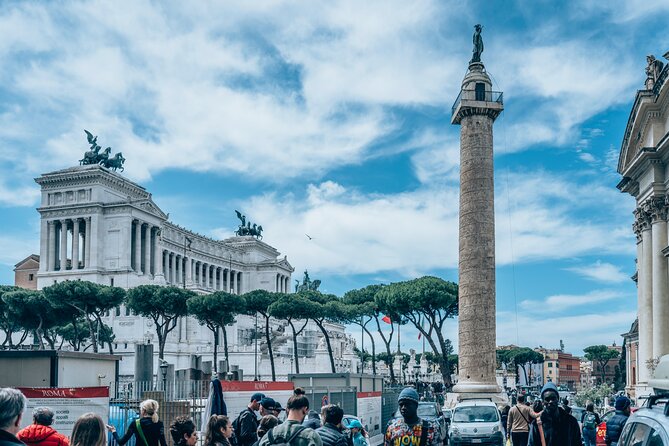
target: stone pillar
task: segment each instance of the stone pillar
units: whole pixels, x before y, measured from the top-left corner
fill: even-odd
[[[91,216],[85,219],[86,228],[85,226],[84,253],[84,268],[91,268],[92,254],[91,247],[93,235],[92,222]]]
[[[667,208],[664,202],[664,198],[653,199],[653,208],[651,213],[652,223],[651,231],[652,237],[652,300],[653,338],[653,357],[661,357],[669,352],[669,281],[667,260],[661,252],[667,245]]]
[[[60,262],[59,270],[64,272],[67,268],[67,236],[68,232],[67,225],[67,220],[61,220],[60,243],[60,254],[59,258]]]
[[[182,256],[175,254],[173,255],[176,257],[175,264],[176,262],[175,277],[176,275],[175,284],[180,287],[183,283],[182,276],[182,260],[183,262]]]
[[[220,268],[216,266],[214,268],[214,288],[216,291],[220,290],[221,286],[220,275]]]
[[[230,291],[230,269],[226,268],[224,271],[224,291],[229,293]]]
[[[154,243],[154,267],[156,272],[156,276],[159,276],[164,279],[164,254],[163,250],[158,247],[157,240]]]
[[[503,109],[500,95],[496,98],[491,89],[492,84],[481,62],[472,62],[463,81],[461,93],[455,107],[451,123],[460,125],[460,194],[459,241],[459,380],[453,391],[459,394],[460,399],[483,397],[501,398],[501,390],[496,381],[496,327],[494,191],[493,140],[493,122]]]
[[[639,342],[638,353],[638,371],[639,379],[638,384],[647,385],[650,374],[646,362],[653,357],[653,310],[652,287],[652,236],[650,215],[641,208],[636,208],[635,213],[636,219],[634,228],[641,243],[636,252],[640,253],[638,259],[638,320]]]
[[[238,294],[237,285],[237,273],[236,271],[232,271],[231,274],[231,281],[232,279],[231,286],[231,291],[229,291],[233,294]]]
[[[204,264],[203,262],[202,272],[203,270],[202,282],[203,288],[207,289],[211,286],[209,286],[210,280],[210,275],[209,271],[210,269],[210,265],[208,264]]]
[[[186,282],[187,286],[191,286],[193,284],[192,277],[192,260],[189,256],[186,260],[185,268],[186,274]]]
[[[174,284],[176,280],[175,267],[176,255],[173,253],[169,252],[168,254],[169,260],[169,275],[168,273],[169,280],[168,280],[170,284]]]
[[[205,275],[205,266],[204,262],[200,262],[199,269],[200,274],[199,277],[199,286],[203,288],[207,287],[206,286]]]
[[[144,273],[148,275],[152,274],[151,267],[151,247],[152,245],[151,240],[151,236],[152,228],[150,224],[147,224],[145,228],[144,235],[144,241],[143,245],[144,249]]]
[[[135,223],[135,227],[134,236],[135,240],[134,253],[134,270],[137,274],[141,274],[142,272],[141,264],[142,260],[141,253],[141,249],[142,241],[141,243],[142,226],[142,222],[138,220]]]
[[[54,220],[48,222],[48,249],[48,271],[55,271],[56,267],[56,254],[57,250],[56,243],[56,221]]]
[[[72,261],[72,269],[74,270],[79,269],[79,221],[78,217],[73,219],[72,246],[72,253],[71,257]]]

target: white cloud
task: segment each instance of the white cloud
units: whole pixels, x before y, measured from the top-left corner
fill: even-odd
[[[566,294],[553,295],[546,298],[542,301],[532,300],[523,300],[520,305],[525,310],[532,313],[553,312],[567,312],[575,307],[580,307],[586,305],[590,305],[612,300],[620,299],[626,296],[623,292],[615,290],[595,290],[585,294],[570,295]]]
[[[592,280],[607,283],[622,283],[630,279],[629,275],[622,271],[618,266],[597,260],[594,264],[586,265],[580,267],[566,268],[566,270],[571,271],[577,274]]]

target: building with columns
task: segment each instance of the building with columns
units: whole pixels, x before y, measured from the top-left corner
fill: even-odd
[[[637,272],[638,344],[636,362],[633,366],[637,373],[633,378],[637,397],[641,397],[650,393],[648,382],[653,369],[653,360],[669,353],[669,278],[668,258],[669,254],[667,220],[669,208],[669,88],[667,80],[669,68],[653,56],[648,56],[644,88],[638,90],[627,124],[622,143],[617,170],[623,178],[618,185],[618,189],[633,196],[636,201],[633,229],[637,239]],[[669,60],[669,51],[663,57]]]
[[[41,187],[41,204],[38,209],[41,219],[39,269],[36,277],[38,289],[66,280],[83,280],[127,289],[147,284],[180,286],[202,294],[222,290],[237,294],[259,289],[275,292],[290,292],[292,267],[285,256],[268,244],[254,237],[248,236],[216,240],[193,232],[169,221],[169,216],[154,203],[151,195],[145,188],[100,165],[82,165],[44,174],[35,180]],[[240,315],[234,325],[226,327],[231,356],[230,364],[242,368],[246,377],[267,377],[269,373],[269,360],[264,338],[259,336],[255,317]],[[112,327],[116,336],[116,353],[128,358],[120,363],[120,376],[134,375],[134,346],[139,343],[157,342],[155,330],[150,320],[131,314],[128,308],[122,306],[106,315],[104,322]],[[191,354],[201,355],[208,360],[213,359],[213,336],[211,331],[189,316],[179,321],[178,327],[168,335],[165,358],[178,369],[189,368]],[[329,360],[322,358],[321,335],[317,328],[309,325],[298,341],[301,371],[328,371]],[[285,321],[272,320],[273,344],[279,376],[294,372],[292,342]],[[343,325],[329,324],[338,371],[356,371],[357,363],[353,351],[354,341],[345,333]]]

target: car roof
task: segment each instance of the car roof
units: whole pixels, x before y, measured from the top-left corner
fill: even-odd
[[[495,403],[494,403],[490,400],[477,400],[473,399],[475,400],[465,400],[458,403],[455,407],[456,409],[460,407],[485,406],[487,406],[496,407]]]
[[[639,408],[638,410],[631,414],[629,418],[627,423],[632,422],[642,422],[646,419],[651,419],[662,425],[669,434],[669,417],[664,414],[664,407],[660,406],[661,407],[655,406],[650,408],[646,407]]]

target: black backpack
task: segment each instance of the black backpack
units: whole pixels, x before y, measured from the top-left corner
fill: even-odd
[[[236,446],[240,444],[239,443],[237,436],[241,431],[240,429],[241,423],[241,419],[248,413],[254,414],[250,409],[246,408],[241,412],[235,420],[231,424],[234,430],[233,435],[230,439],[231,446]]]
[[[280,446],[292,446],[291,443],[302,431],[307,428],[303,426],[299,426],[296,430],[287,440],[282,437],[275,438],[273,435],[273,429],[267,432],[267,434],[269,441],[269,445]]]

